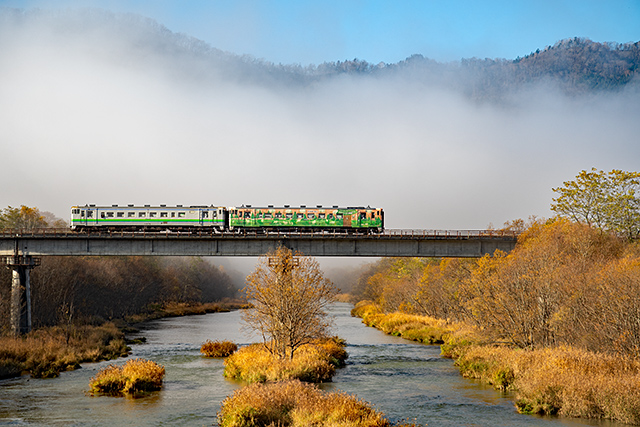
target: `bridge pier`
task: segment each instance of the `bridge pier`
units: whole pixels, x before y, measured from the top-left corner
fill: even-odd
[[[2,257],[2,263],[12,271],[11,304],[10,315],[11,329],[15,337],[30,332],[32,328],[31,303],[30,270],[39,265],[41,260],[37,257],[15,255]]]

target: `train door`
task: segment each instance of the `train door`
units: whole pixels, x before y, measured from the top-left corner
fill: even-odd
[[[204,209],[199,209],[199,226],[205,226],[210,224],[209,211],[210,210]]]

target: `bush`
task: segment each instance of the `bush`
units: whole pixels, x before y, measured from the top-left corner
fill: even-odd
[[[234,343],[229,341],[212,341],[208,340],[202,344],[200,351],[207,357],[227,357],[237,351],[238,346]]]
[[[219,426],[224,427],[243,427],[272,425],[298,427],[316,426],[357,427],[387,427],[391,425],[384,417],[382,413],[376,411],[367,404],[353,396],[342,393],[328,393],[320,391],[316,386],[303,383],[297,380],[263,384],[253,384],[240,389],[222,402],[222,406],[218,416]]]
[[[113,323],[107,323],[101,326],[77,326],[69,325],[62,327],[52,327],[35,330],[25,337],[18,338],[8,337],[0,338],[0,378],[19,375],[23,371],[27,371],[35,378],[49,378],[58,376],[61,371],[77,369],[81,363],[112,359],[127,355],[129,350],[125,343],[124,334],[116,328]]]
[[[335,372],[336,367],[343,366],[347,357],[344,341],[335,338],[326,340],[321,340],[301,346],[296,352],[293,359],[282,359],[269,352],[264,344],[254,344],[240,349],[225,360],[225,376],[234,379],[251,383],[255,382],[276,381],[295,379],[310,382],[330,381]]]
[[[122,367],[111,365],[99,372],[95,377],[91,379],[90,386],[91,392],[96,394],[119,395],[159,390],[162,386],[165,373],[164,367],[151,361],[138,358],[129,361]]]

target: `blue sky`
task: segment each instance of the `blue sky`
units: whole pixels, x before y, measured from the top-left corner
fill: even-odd
[[[179,32],[201,39],[214,47],[238,54],[247,54],[277,63],[302,65],[357,58],[374,63],[399,61],[413,54],[420,54],[439,61],[449,61],[472,57],[512,59],[553,44],[559,40],[576,36],[589,38],[595,41],[633,42],[640,41],[640,0],[538,0],[534,1],[502,0],[481,1],[467,0],[360,1],[328,0],[321,1],[203,0],[197,1],[167,0],[0,0],[2,6],[24,8],[98,7],[117,12],[130,12],[153,18],[173,32]]]

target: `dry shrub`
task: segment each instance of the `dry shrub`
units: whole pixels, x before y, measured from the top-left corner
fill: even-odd
[[[326,393],[318,390],[316,386],[295,380],[263,384],[252,384],[237,391],[223,401],[221,410],[218,416],[220,427],[275,426],[305,427],[309,426],[356,427],[387,427],[391,425],[381,413],[374,410],[366,403],[353,396],[342,393]]]
[[[8,337],[0,337],[0,377],[16,375],[23,371],[29,371],[33,377],[40,378],[57,377],[61,371],[76,369],[81,363],[112,359],[126,355],[128,351],[124,338],[124,334],[111,323],[107,323],[101,326],[74,326],[54,327],[35,330],[25,337],[16,338]]]
[[[364,303],[356,306],[351,312],[352,316],[361,317],[366,325],[375,327],[388,334],[398,336],[403,338],[428,344],[442,344],[447,334],[452,333],[453,327],[448,321],[427,316],[414,315],[400,312],[388,313],[383,313],[378,307],[371,303]]]
[[[236,344],[230,341],[214,341],[208,340],[202,344],[200,351],[207,357],[227,357],[236,352],[238,348]]]
[[[102,370],[94,377],[90,380],[90,389],[92,393],[113,395],[132,394],[143,392],[158,390],[161,388],[165,373],[165,367],[148,360],[139,358],[128,361],[123,367],[111,365]]]
[[[571,417],[594,418],[604,418],[632,424],[640,424],[640,362],[634,358],[596,353],[569,347],[559,347],[550,349],[528,350],[486,346],[469,346],[456,362],[464,376],[481,379],[499,389],[510,389],[516,391],[516,406],[521,413],[558,414]]]
[[[225,360],[225,376],[231,378],[251,383],[255,382],[276,381],[295,379],[310,382],[316,382],[329,381],[335,372],[335,368],[343,365],[347,356],[344,350],[344,342],[336,339],[329,339],[301,346],[294,355],[293,359],[282,359],[269,352],[264,344],[255,344],[241,348]]]

